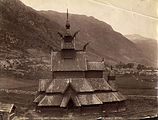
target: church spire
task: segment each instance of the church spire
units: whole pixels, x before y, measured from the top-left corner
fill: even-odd
[[[68,15],[68,8],[67,10],[67,18],[66,25],[66,29],[70,29],[70,25]]]
[[[68,7],[67,9],[67,21],[68,19]]]

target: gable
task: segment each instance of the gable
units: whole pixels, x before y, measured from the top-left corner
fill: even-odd
[[[92,92],[94,91],[92,87],[89,83],[85,78],[69,78],[65,79],[53,79],[52,81],[46,90],[47,93],[64,93],[68,87],[69,85],[70,84],[75,91],[78,92]]]
[[[69,85],[63,96],[63,97],[60,107],[67,107],[70,101],[71,102],[72,102],[74,106],[81,106],[79,99],[78,99],[76,91],[75,92],[71,85],[70,83]]]
[[[102,91],[115,91],[107,82],[104,78],[64,78],[60,79],[53,79],[49,85],[48,86],[46,90],[46,93],[64,93],[68,87],[69,85],[70,84],[75,91],[78,92],[87,92]]]
[[[45,95],[43,99],[39,102],[38,106],[60,106],[62,100],[62,96],[60,95]]]

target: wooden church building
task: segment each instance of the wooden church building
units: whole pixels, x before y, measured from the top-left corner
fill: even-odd
[[[92,62],[88,61],[86,57],[86,47],[87,43],[83,48],[84,49],[78,50],[76,49],[75,38],[77,34],[77,31],[76,33],[72,35],[70,31],[70,24],[68,18],[68,14],[67,12],[66,31],[64,35],[63,36],[60,32],[59,34],[61,38],[61,47],[60,51],[52,51],[51,54],[51,63],[52,79],[40,79],[39,82],[38,94],[34,101],[37,105],[37,109],[44,110],[56,108],[54,109],[86,109],[93,110],[90,108],[100,109],[102,110],[111,108],[119,110],[120,108],[123,104],[125,100],[125,97],[114,88],[107,82],[113,80],[108,80],[108,78],[112,78],[114,77],[110,77],[104,78],[103,74],[105,69],[104,65],[104,61]]]

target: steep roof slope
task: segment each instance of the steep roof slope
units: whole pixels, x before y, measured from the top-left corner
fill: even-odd
[[[51,80],[51,83],[46,80],[40,80],[39,85],[39,92],[43,92],[33,101],[36,103],[38,103],[38,106],[55,106],[66,107],[70,99],[72,99],[75,104],[75,106],[90,105],[100,104],[112,102],[118,102],[126,100],[126,98],[120,93],[111,87],[104,78],[67,78],[63,79],[55,79]],[[46,88],[44,91],[42,89],[43,87]]]

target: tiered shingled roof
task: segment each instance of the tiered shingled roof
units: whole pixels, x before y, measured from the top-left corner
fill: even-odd
[[[48,81],[50,80],[43,82],[43,80],[40,80],[39,87],[39,92],[46,92],[42,95],[40,95],[33,101],[39,103],[38,106],[60,106],[66,107],[66,105],[71,97],[76,106],[88,105],[97,104],[102,104],[108,102],[116,102],[125,100],[124,96],[123,96],[118,92],[112,88],[111,87],[104,78],[70,78],[68,79],[53,79],[50,84]],[[45,91],[43,91],[44,89],[42,88],[46,88]],[[71,90],[67,90],[70,88],[71,88]]]

